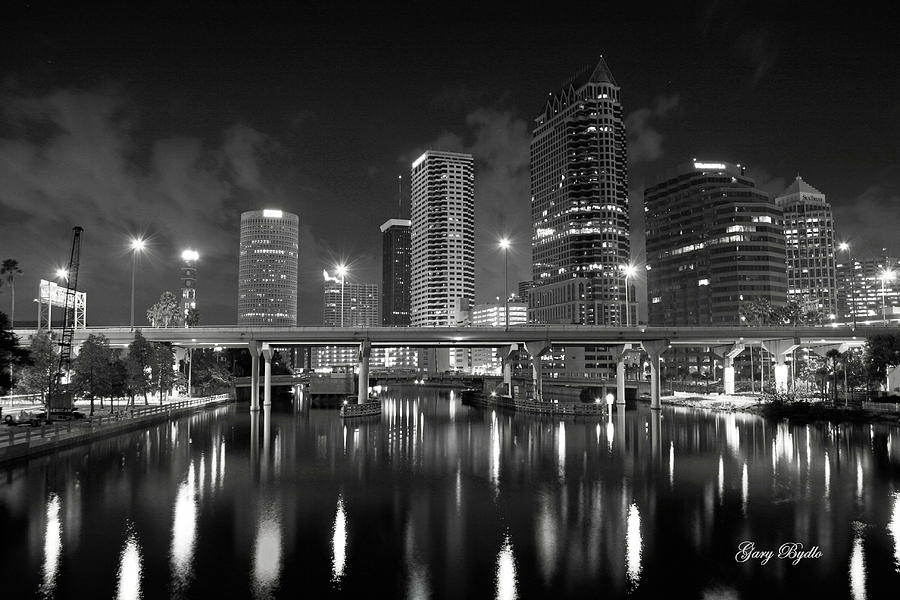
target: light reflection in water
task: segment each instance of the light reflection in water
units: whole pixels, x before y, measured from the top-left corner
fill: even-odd
[[[863,494],[863,471],[861,463],[861,458],[857,457],[857,482],[856,490],[858,499],[861,499]]]
[[[559,531],[554,521],[554,517],[557,513],[551,499],[550,493],[547,489],[540,491],[539,510],[536,525],[536,535],[538,558],[545,583],[549,584],[555,574],[560,543],[559,538]]]
[[[740,451],[740,431],[737,425],[735,414],[727,414],[725,417],[725,424],[726,444],[735,456],[739,455]]]
[[[494,487],[495,495],[499,492],[499,476],[501,453],[499,427],[499,423],[497,418],[496,411],[492,411],[490,433],[490,448],[489,479]]]
[[[409,514],[405,531],[405,559],[408,571],[407,590],[407,597],[411,600],[424,600],[432,597],[432,595],[427,564],[419,561],[417,557],[415,534],[415,527],[412,513]]]
[[[566,438],[565,425],[563,421],[560,421],[559,425],[558,442],[558,476],[561,481],[565,478],[565,466]]]
[[[608,420],[606,427],[608,449],[611,453],[613,443],[615,430],[612,422]]]
[[[745,461],[743,465],[742,478],[742,511],[746,516],[747,509],[747,505],[749,488],[748,467]]]
[[[894,561],[895,571],[900,573],[900,491],[894,494],[893,509],[891,519],[887,527],[889,533],[893,539],[894,549]]]
[[[632,503],[629,508],[627,518],[626,541],[627,577],[632,586],[636,586],[639,582],[642,567],[641,562],[642,549],[641,526],[641,517],[636,503]]]
[[[256,597],[269,597],[277,585],[280,571],[282,550],[281,525],[278,516],[270,509],[267,513],[261,514],[257,528],[257,535],[255,543],[253,563],[253,587]]]
[[[189,582],[191,573],[191,563],[193,558],[196,535],[196,522],[197,514],[194,463],[191,461],[186,479],[180,484],[175,503],[170,554],[171,566],[174,578],[174,589],[179,590],[183,589]]]
[[[117,596],[118,600],[135,600],[141,598],[141,581],[142,561],[139,544],[135,534],[129,526],[126,542],[121,552],[118,573],[118,581]]]
[[[504,537],[504,542],[497,556],[496,577],[496,600],[515,600],[517,597],[517,582],[515,560],[512,546],[508,532]]]
[[[669,477],[670,487],[674,485],[674,441],[670,441],[669,458]]]
[[[51,493],[46,508],[46,516],[47,520],[44,544],[44,558],[42,583],[40,587],[40,595],[46,598],[50,598],[54,596],[60,556],[62,547],[62,530],[59,517],[60,509],[60,499],[55,493]]]
[[[223,438],[220,444],[219,469],[219,484],[220,488],[224,487],[225,464],[226,456],[226,444]]]
[[[830,458],[828,453],[826,450],[825,454],[824,469],[824,496],[827,498],[830,494]]]
[[[723,458],[721,454],[719,455],[718,472],[718,493],[721,504],[724,496],[724,469]]]
[[[850,587],[853,600],[866,600],[866,571],[865,556],[863,547],[862,530],[862,524],[855,523],[857,530],[853,543],[849,564]]]
[[[346,547],[347,543],[346,518],[342,497],[338,495],[337,508],[333,527],[332,544],[332,582],[339,582],[344,573],[346,561]]]

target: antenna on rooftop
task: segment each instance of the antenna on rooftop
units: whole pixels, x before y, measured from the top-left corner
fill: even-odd
[[[402,175],[398,175],[398,218],[402,218]]]

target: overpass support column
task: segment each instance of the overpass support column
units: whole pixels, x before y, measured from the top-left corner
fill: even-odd
[[[735,343],[729,346],[719,346],[711,348],[713,354],[717,357],[723,359],[723,377],[724,393],[730,395],[735,394],[735,375],[733,363],[733,359],[741,353],[746,347],[742,344]]]
[[[648,353],[651,376],[650,384],[651,400],[651,409],[660,410],[660,357],[667,349],[669,345],[669,340],[664,339],[662,340],[650,340],[641,342],[643,349]]]
[[[368,399],[369,375],[369,365],[371,350],[371,346],[370,341],[366,340],[360,344],[359,354],[358,375],[358,392],[357,403],[362,404],[366,403]]]
[[[249,344],[251,359],[251,396],[250,411],[260,411],[259,394],[259,359],[261,347],[259,342],[254,341]]]
[[[788,388],[788,368],[785,362],[785,355],[800,346],[798,339],[780,339],[778,340],[766,340],[762,342],[762,346],[775,357],[776,363],[774,369],[775,388],[777,392],[785,392]]]
[[[619,344],[611,348],[612,357],[616,360],[616,404],[621,405],[625,405],[625,359],[627,352],[631,350],[631,344]]]
[[[503,382],[506,387],[507,394],[511,398],[513,397],[512,378],[512,357],[518,350],[518,344],[510,344],[499,348],[497,352],[498,357],[502,360],[503,370]]]
[[[531,357],[533,374],[533,383],[535,399],[539,401],[543,400],[542,393],[542,370],[541,357],[550,349],[551,345],[548,341],[535,341],[533,342],[525,342],[525,347]]]
[[[263,343],[261,351],[265,362],[264,367],[264,407],[271,407],[271,362],[273,355],[273,351],[268,343]]]

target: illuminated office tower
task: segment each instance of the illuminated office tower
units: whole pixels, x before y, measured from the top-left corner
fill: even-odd
[[[801,179],[799,174],[793,183],[774,201],[783,210],[787,257],[788,297],[800,300],[809,308],[818,308],[828,316],[837,314],[837,288],[835,258],[834,226],[831,207],[824,194]]]
[[[323,304],[323,324],[328,327],[345,327],[358,329],[381,326],[380,303],[380,292],[378,284],[341,282],[340,277],[332,277],[324,281]],[[328,346],[316,348],[313,354],[313,368],[321,368],[341,366],[354,368],[358,363],[358,348],[351,346]]]
[[[242,212],[241,220],[239,275],[238,324],[252,326],[297,326],[297,297],[299,242],[299,219],[297,215],[277,210],[265,210]]]
[[[410,251],[410,234],[411,220],[391,219],[381,225],[382,239],[382,323],[386,326],[410,326],[410,284],[411,274]]]
[[[196,265],[199,255],[196,251],[188,249],[182,253],[181,279],[182,283],[182,294],[181,303],[182,321],[185,327],[190,326],[190,317],[191,311],[197,308],[196,297]]]
[[[882,257],[853,257],[852,261],[848,260],[846,253],[838,252],[837,273],[840,320],[843,324],[874,325],[900,325],[900,257],[887,255],[887,249],[882,249]]]
[[[528,291],[530,322],[608,325],[625,325],[626,281],[624,266],[630,262],[630,245],[626,137],[619,87],[602,57],[595,67],[586,67],[565,83],[559,91],[548,95],[543,111],[535,120],[530,150],[531,164],[532,278],[534,287]]]
[[[506,327],[506,304],[499,302],[478,304],[472,309],[472,327]],[[501,374],[502,362],[497,356],[497,348],[473,348],[471,352],[472,360],[472,372],[476,374]],[[510,301],[508,306],[509,318],[509,326],[523,325],[527,323],[527,317],[528,307],[527,303]]]

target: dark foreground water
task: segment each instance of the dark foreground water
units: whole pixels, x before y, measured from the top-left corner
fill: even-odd
[[[330,597],[399,598],[669,597],[673,598],[894,597],[900,588],[900,444],[895,427],[860,425],[787,426],[747,415],[667,408],[655,416],[645,406],[599,421],[549,419],[466,408],[450,392],[397,393],[385,402],[385,414],[374,422],[343,426],[336,412],[304,408],[280,398],[271,414],[251,418],[245,405],[218,409],[0,470],[0,598]],[[795,565],[791,559],[735,558],[743,541],[772,552],[788,541],[819,548]]]

